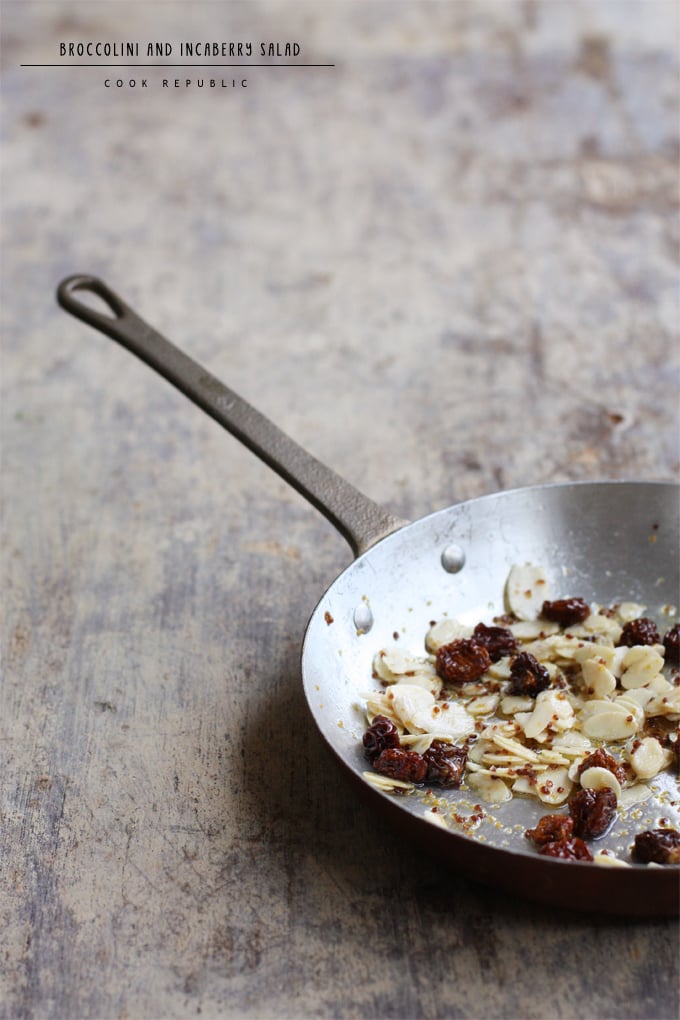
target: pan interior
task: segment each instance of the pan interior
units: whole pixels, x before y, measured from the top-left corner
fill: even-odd
[[[365,725],[364,694],[379,685],[372,677],[372,658],[379,649],[393,645],[423,655],[425,635],[431,622],[449,615],[471,625],[504,613],[503,588],[512,564],[530,562],[547,568],[553,598],[577,596],[606,605],[622,601],[641,602],[664,630],[675,620],[669,607],[678,605],[678,486],[668,483],[605,482],[536,487],[487,496],[434,513],[384,539],[348,567],[323,596],[310,621],[303,648],[303,677],[307,701],[322,735],[345,764],[360,775],[369,769],[360,744]],[[680,828],[677,781],[668,774],[653,782],[654,796],[633,810],[596,844],[627,861],[635,833],[658,825],[661,816]],[[486,843],[521,854],[535,853],[522,833],[550,809],[533,798],[516,797],[497,808],[484,804],[486,816],[474,833]],[[400,797],[376,791],[376,796],[390,796],[402,810],[422,818],[428,806],[422,794]],[[469,814],[480,798],[463,789],[444,793],[462,815]],[[445,570],[441,555],[453,545],[462,551],[465,563],[457,573]]]

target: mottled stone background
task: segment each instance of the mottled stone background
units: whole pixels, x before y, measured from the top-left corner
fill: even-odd
[[[4,673],[0,722],[1,788],[0,1015],[7,1018],[285,1017],[674,1018],[678,1011],[678,935],[672,922],[597,925],[594,918],[569,918],[477,888],[400,844],[351,799],[308,720],[297,657],[306,621],[320,593],[348,560],[348,550],[324,520],[214,424],[124,352],[56,309],[53,290],[63,276],[80,271],[100,274],[146,317],[367,494],[407,519],[495,489],[569,479],[678,477],[678,7],[662,0],[406,3],[2,2],[2,222]],[[105,89],[109,68],[19,67],[58,61],[58,43],[90,40],[298,40],[303,60],[335,68],[247,69],[247,89],[161,89],[162,69],[145,69],[149,89]],[[229,78],[243,69],[182,69],[182,78]]]

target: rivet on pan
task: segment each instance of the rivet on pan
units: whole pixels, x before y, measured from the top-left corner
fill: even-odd
[[[461,547],[455,544],[451,544],[444,549],[441,556],[441,562],[444,569],[450,573],[457,573],[462,569],[465,563],[465,554]]]
[[[374,621],[370,607],[366,602],[362,602],[355,610],[353,618],[354,624],[358,634],[367,633],[372,628]]]

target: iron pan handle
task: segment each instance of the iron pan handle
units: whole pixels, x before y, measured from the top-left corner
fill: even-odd
[[[347,540],[355,556],[360,555],[382,538],[408,523],[388,513],[307,452],[257,410],[151,327],[104,282],[94,276],[79,274],[64,279],[57,288],[57,302],[69,313],[113,339],[133,353],[177,388],[260,458],[322,513]],[[110,315],[97,310],[77,297],[81,291],[100,297],[110,311]]]

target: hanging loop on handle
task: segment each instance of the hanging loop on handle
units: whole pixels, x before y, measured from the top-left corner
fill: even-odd
[[[321,512],[347,540],[356,557],[381,539],[408,523],[388,513],[307,452],[258,411],[141,319],[107,284],[94,276],[79,274],[64,279],[57,288],[57,302],[71,314],[120,343],[170,382],[252,451]],[[79,291],[94,294],[105,302],[112,315],[96,310],[78,297]]]

